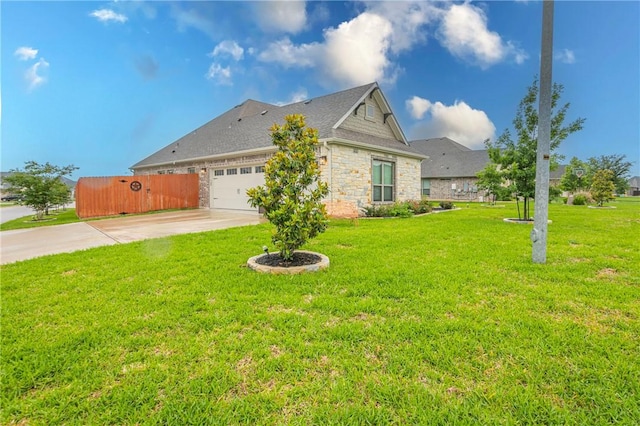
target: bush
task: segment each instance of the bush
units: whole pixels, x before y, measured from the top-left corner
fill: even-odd
[[[410,200],[405,202],[410,210],[415,214],[422,214],[427,213],[432,211],[432,207],[430,203],[427,199],[422,199],[417,201],[415,200]]]
[[[393,204],[376,205],[372,205],[364,208],[365,217],[410,217],[416,214],[421,214],[431,212],[432,207],[428,200],[411,200],[403,202],[397,202]]]
[[[439,204],[440,208],[444,210],[448,210],[453,209],[454,206],[452,202],[450,201],[441,201]]]
[[[577,194],[576,196],[575,194],[573,201],[573,205],[586,205],[588,204],[588,200],[586,195],[584,194]]]

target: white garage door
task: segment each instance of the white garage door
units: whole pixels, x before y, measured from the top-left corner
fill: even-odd
[[[211,208],[253,211],[259,210],[250,206],[246,193],[247,189],[264,184],[264,173],[256,173],[256,166],[236,167],[221,169],[217,169],[212,171],[210,191],[211,200],[210,204]]]

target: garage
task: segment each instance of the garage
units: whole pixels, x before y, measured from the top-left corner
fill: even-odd
[[[213,169],[211,176],[211,197],[210,204],[211,208],[222,209],[250,211],[258,212],[258,209],[250,206],[246,192],[250,188],[264,184],[264,166],[260,165],[253,166],[233,167],[221,169]]]

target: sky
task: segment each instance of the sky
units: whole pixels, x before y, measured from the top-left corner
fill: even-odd
[[[1,171],[23,167],[27,160],[80,167],[71,177],[127,175],[134,164],[248,98],[282,105],[378,81],[408,140],[446,136],[473,149],[482,149],[484,139],[494,140],[511,125],[518,105],[540,69],[541,1],[391,2],[286,1],[282,2],[54,1],[4,1],[0,2],[1,83]],[[571,103],[566,122],[585,117],[584,129],[568,137],[557,151],[568,159],[621,154],[634,163],[631,174],[640,176],[640,1],[555,1],[553,80],[565,86],[561,101]]]

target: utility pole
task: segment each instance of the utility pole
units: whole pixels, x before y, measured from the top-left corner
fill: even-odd
[[[550,143],[551,121],[552,66],[553,54],[553,22],[554,0],[543,0],[543,7],[540,76],[539,99],[538,130],[536,169],[534,227],[531,232],[531,239],[533,244],[532,257],[534,263],[546,263],[549,191]]]

